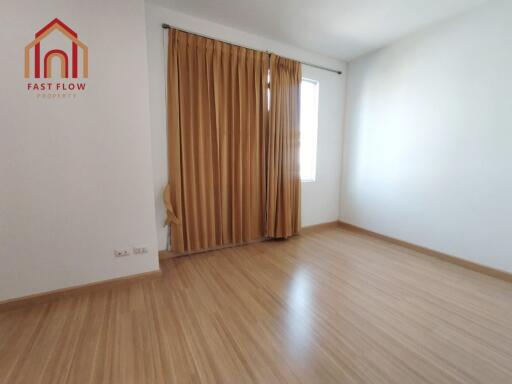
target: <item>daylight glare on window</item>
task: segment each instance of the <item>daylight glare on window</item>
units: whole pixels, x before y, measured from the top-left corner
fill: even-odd
[[[316,162],[317,142],[318,120],[318,97],[319,85],[317,81],[303,78],[301,85],[300,127],[300,172],[302,181],[315,181],[316,177]]]

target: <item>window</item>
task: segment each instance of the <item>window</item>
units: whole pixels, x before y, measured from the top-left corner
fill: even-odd
[[[301,85],[300,125],[300,166],[301,180],[304,182],[314,182],[316,178],[316,165],[317,143],[318,119],[318,103],[319,85],[317,81],[303,78]]]

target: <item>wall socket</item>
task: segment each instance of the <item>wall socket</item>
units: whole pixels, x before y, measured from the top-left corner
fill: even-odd
[[[144,246],[140,247],[134,247],[130,250],[131,249],[118,249],[114,250],[114,254],[116,257],[120,257],[129,256],[131,253],[136,254],[144,254],[148,253],[148,248]]]
[[[133,247],[133,254],[143,254],[148,253],[148,248],[146,247]]]

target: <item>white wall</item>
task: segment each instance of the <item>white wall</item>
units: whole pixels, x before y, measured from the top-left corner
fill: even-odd
[[[152,183],[144,4],[142,0],[66,0],[26,1],[4,1],[0,3],[0,66],[2,70],[0,100],[0,300],[158,269],[157,246],[154,219],[154,203]],[[27,92],[23,72],[23,50],[35,32],[57,16],[74,28],[89,48],[90,71],[86,94],[78,95],[76,99],[56,100],[41,100]],[[113,249],[140,245],[149,246],[150,254],[114,258]]]
[[[150,97],[153,157],[153,170],[156,212],[156,220],[159,248],[165,250],[167,242],[167,229],[162,226],[165,220],[165,210],[162,200],[162,193],[167,181],[167,160],[165,100],[165,57],[164,30],[160,27],[163,22],[182,29],[238,44],[265,51],[269,50],[287,57],[337,69],[345,70],[346,65],[342,62],[281,43],[190,16],[152,4],[146,4],[146,13],[150,82]],[[319,154],[317,162],[317,183],[303,184],[303,225],[309,225],[337,220],[339,204],[342,122],[344,99],[345,75],[341,76],[331,73],[303,66],[303,75],[320,81],[319,130]]]
[[[348,69],[347,111],[340,219],[358,226],[488,266],[512,272],[512,75],[512,1],[495,1],[470,13],[435,26],[384,49],[351,62]]]

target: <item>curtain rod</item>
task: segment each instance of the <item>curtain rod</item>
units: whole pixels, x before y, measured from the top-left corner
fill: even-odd
[[[336,73],[340,76],[343,72],[342,71],[329,68],[305,62],[299,61],[301,64],[312,67],[331,72]],[[214,39],[214,38],[204,35],[193,32],[187,31],[180,28],[177,28],[164,23],[162,26],[163,29],[171,29],[171,28],[175,29],[195,35],[206,38],[210,39]],[[243,48],[254,50],[254,48],[251,48],[247,47],[237,44],[231,43],[231,42],[218,39],[215,39],[216,40]],[[267,55],[272,53],[270,51],[266,51]],[[289,60],[293,60],[295,59],[291,59]]]

